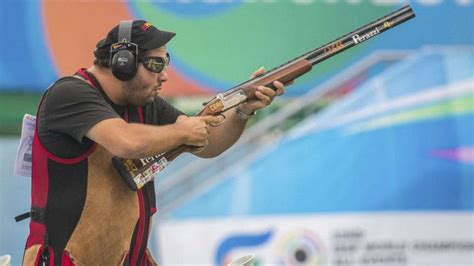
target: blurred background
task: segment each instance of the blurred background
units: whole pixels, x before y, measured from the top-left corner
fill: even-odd
[[[13,175],[13,169],[24,113],[34,114],[42,92],[56,79],[92,64],[94,44],[122,19],[146,19],[160,29],[178,32],[168,46],[171,56],[170,78],[162,91],[163,96],[190,115],[198,111],[203,101],[247,79],[253,71],[263,66],[269,69],[332,40],[409,3],[417,14],[416,18],[314,67],[311,73],[298,80],[270,107],[258,113],[236,145],[218,158],[206,160],[183,154],[158,177],[156,184],[158,208],[150,241],[151,251],[163,265],[222,265],[245,254],[255,254],[254,265],[474,265],[474,3],[470,0],[325,0],[244,0],[119,1],[2,0],[0,4],[1,50],[0,61],[0,254],[12,255],[12,265],[19,265],[28,231],[28,221],[15,223],[13,217],[30,208],[31,178]]]

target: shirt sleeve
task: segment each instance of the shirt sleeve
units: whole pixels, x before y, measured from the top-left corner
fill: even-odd
[[[70,78],[50,88],[44,99],[45,109],[45,125],[48,130],[59,132],[70,136],[81,143],[86,132],[99,122],[108,119],[121,117],[113,110],[111,105],[105,100],[98,90],[94,88],[87,83],[75,78]]]

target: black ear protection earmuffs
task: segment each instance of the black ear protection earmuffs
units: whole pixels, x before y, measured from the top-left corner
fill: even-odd
[[[132,79],[135,75],[137,71],[138,65],[138,45],[131,42],[132,28],[133,21],[121,21],[119,25],[118,36],[118,42],[111,45],[110,49],[110,53],[109,64],[111,67],[112,72],[115,77],[120,80],[125,81]]]

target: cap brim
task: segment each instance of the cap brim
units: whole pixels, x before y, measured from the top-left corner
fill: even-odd
[[[158,29],[158,34],[155,35],[152,39],[148,41],[143,45],[139,47],[139,48],[147,50],[157,48],[163,46],[171,40],[176,34],[176,33],[159,30]]]

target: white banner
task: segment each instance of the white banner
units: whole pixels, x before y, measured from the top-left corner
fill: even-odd
[[[159,223],[158,237],[159,255],[162,265],[223,265],[238,257],[251,254],[255,255],[254,265],[431,265],[474,265],[474,213],[401,213],[287,216],[260,217],[192,220]]]
[[[32,171],[32,148],[35,130],[36,121],[36,117],[29,114],[25,114],[23,118],[20,142],[17,151],[14,169],[14,175],[20,176],[31,177]]]

